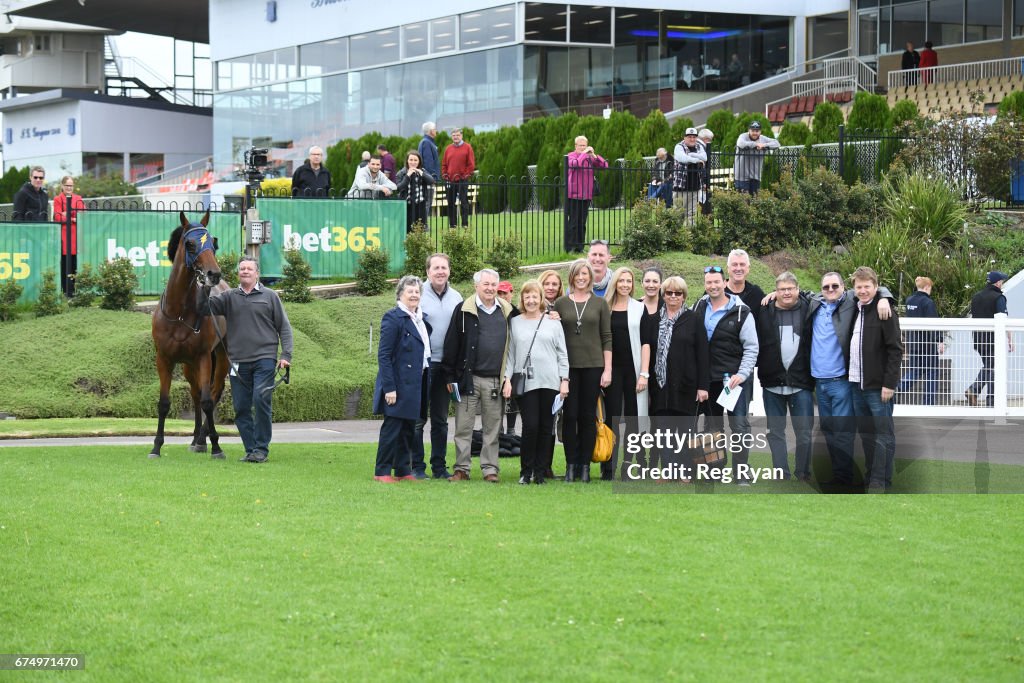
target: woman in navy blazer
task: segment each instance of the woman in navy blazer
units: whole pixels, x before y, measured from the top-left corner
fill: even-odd
[[[396,289],[396,306],[385,313],[381,323],[378,356],[378,374],[375,382],[373,412],[385,415],[379,438],[374,479],[384,483],[415,479],[411,465],[417,419],[426,419],[430,355],[429,328],[420,309],[422,283],[419,277],[408,275],[401,278]]]

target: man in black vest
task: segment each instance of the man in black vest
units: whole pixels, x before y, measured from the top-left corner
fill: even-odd
[[[907,355],[907,375],[902,379],[900,392],[910,392],[919,377],[923,374],[923,392],[918,399],[910,402],[926,405],[935,405],[938,388],[938,367],[939,355],[944,352],[943,332],[936,330],[915,330],[908,332],[906,345]],[[915,280],[917,291],[906,299],[907,317],[922,318],[939,318],[936,305],[931,296],[933,282],[929,277],[918,276]]]
[[[994,404],[994,331],[974,331],[973,336],[974,347],[981,357],[982,366],[975,380],[964,393],[970,406],[979,405],[979,396],[987,386],[986,405],[991,408]],[[987,287],[972,297],[970,313],[972,318],[980,318],[993,319],[997,313],[1007,314],[1006,300],[1001,288],[1007,278],[1007,274],[997,271],[992,271],[987,274]],[[1007,333],[1008,350],[1012,353],[1014,349],[1011,334]]]

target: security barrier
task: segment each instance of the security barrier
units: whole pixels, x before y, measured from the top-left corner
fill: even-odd
[[[12,279],[23,288],[19,303],[34,302],[38,297],[44,273],[48,270],[53,270],[59,288],[60,257],[61,245],[60,226],[53,223],[5,223],[0,226],[0,282],[4,282]]]

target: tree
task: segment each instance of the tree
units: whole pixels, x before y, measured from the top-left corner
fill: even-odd
[[[125,182],[121,174],[110,174],[98,177],[90,175],[83,175],[75,178],[75,192],[79,194],[84,198],[132,196],[136,196],[141,194],[133,184]]]
[[[603,208],[609,208],[617,205],[621,196],[622,173],[617,160],[625,156],[639,123],[634,115],[628,112],[614,112],[606,123],[597,145],[593,145],[596,152],[608,162],[610,170],[597,173],[600,180],[601,194],[594,198],[594,205]]]
[[[529,206],[531,195],[531,186],[528,174],[528,161],[526,143],[524,139],[525,135],[520,135],[509,152],[504,169],[504,173],[507,183],[508,207],[511,211],[522,212]]]
[[[809,145],[813,144],[832,143],[837,142],[839,138],[839,126],[843,124],[844,120],[841,108],[833,102],[825,101],[819,103],[815,108],[811,129],[811,136],[808,142]]]
[[[559,185],[563,169],[563,156],[560,145],[547,144],[541,149],[537,166],[537,191],[538,201],[542,209],[549,210],[557,208],[560,203]]]
[[[714,112],[708,117],[705,127],[709,129],[714,133],[715,139],[720,141],[729,134],[733,126],[735,116],[731,110],[722,109]]]
[[[787,121],[783,125],[778,137],[780,144],[784,146],[801,146],[805,145],[811,134],[810,128],[804,122],[793,122]]]
[[[903,99],[897,101],[891,109],[890,108],[885,128],[891,131],[899,129],[909,124],[920,120],[920,114],[916,102],[911,99]]]
[[[669,134],[668,144],[664,145],[671,155],[674,146],[684,138],[686,129],[694,126],[692,119],[688,117],[678,117],[672,122]]]
[[[734,117],[732,127],[721,139],[721,150],[730,152],[735,149],[736,143],[739,136],[744,133],[748,132],[750,124],[757,120],[761,125],[762,136],[774,138],[774,134],[769,120],[761,113],[746,112]]]
[[[631,146],[632,150],[643,156],[652,156],[659,147],[666,147],[670,154],[674,145],[672,141],[672,131],[663,113],[659,110],[652,110],[639,124]]]
[[[29,181],[30,167],[26,166],[22,169],[13,166],[5,172],[0,180],[0,203],[9,203],[13,202],[13,197],[24,184]]]
[[[860,90],[856,95],[847,122],[847,128],[854,131],[879,131],[885,128],[889,115],[889,108],[885,97]]]

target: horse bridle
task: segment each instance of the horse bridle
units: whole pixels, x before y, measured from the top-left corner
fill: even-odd
[[[204,274],[199,266],[199,255],[205,251],[217,252],[212,237],[207,228],[201,225],[194,225],[182,234],[181,240],[186,242],[184,255],[185,267],[193,272],[194,277],[190,284],[188,292],[192,292],[194,287],[198,287],[202,290],[211,288],[206,283]],[[190,325],[184,321],[183,316],[173,317],[167,314],[165,307],[165,291],[161,295],[159,304],[161,313],[165,319],[184,325],[190,328],[194,334],[199,334],[201,330],[201,325],[205,315],[204,306],[200,306],[194,325]],[[187,247],[187,239],[189,234],[200,230],[204,233],[200,240],[200,247],[194,254],[190,254]],[[213,318],[219,340],[223,343],[223,339],[215,318]],[[209,291],[205,295],[209,297]]]

